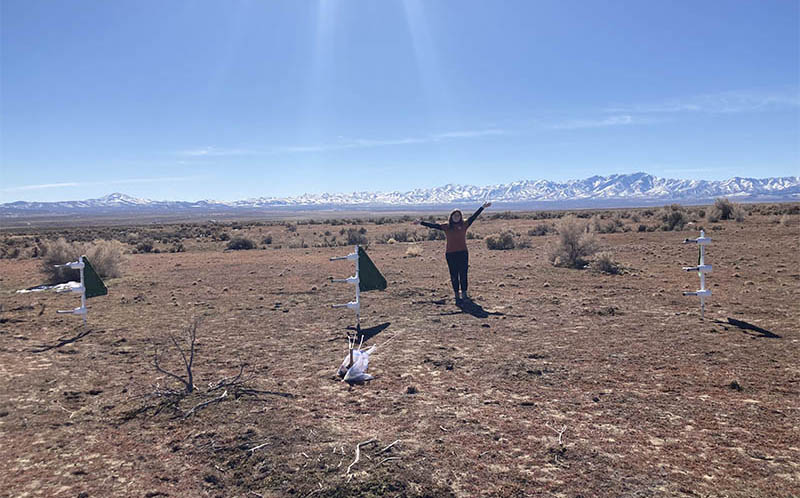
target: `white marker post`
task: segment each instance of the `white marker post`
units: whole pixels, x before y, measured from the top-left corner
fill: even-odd
[[[704,231],[701,230],[699,238],[693,239],[685,239],[683,243],[687,244],[691,243],[699,245],[699,260],[697,266],[689,267],[682,267],[687,272],[696,271],[700,278],[700,289],[693,292],[683,292],[683,296],[696,296],[700,297],[701,307],[701,320],[704,316],[705,298],[712,296],[711,290],[705,289],[705,273],[712,273],[712,265],[706,265],[704,258],[704,247],[711,244],[711,238],[705,237]]]
[[[330,258],[330,261],[345,260],[351,260],[355,261],[355,275],[346,279],[332,279],[333,282],[337,282],[355,284],[355,300],[344,304],[335,304],[331,306],[334,308],[341,308],[345,307],[354,310],[356,314],[356,332],[360,334],[360,290],[359,267],[359,246],[355,244],[355,248],[354,252],[342,257],[336,257]]]
[[[86,289],[84,281],[84,271],[85,265],[83,262],[84,255],[79,260],[75,262],[71,262],[61,265],[54,265],[58,268],[69,268],[75,270],[79,270],[80,274],[80,284],[78,287],[74,287],[65,292],[77,292],[81,293],[81,306],[72,310],[57,310],[57,313],[64,314],[72,314],[81,315],[85,324],[87,320],[86,295]]]

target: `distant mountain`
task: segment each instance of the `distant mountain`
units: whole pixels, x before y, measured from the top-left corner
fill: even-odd
[[[195,202],[181,201],[156,201],[131,197],[120,193],[114,193],[97,199],[57,202],[16,202],[0,204],[0,217],[10,218],[28,215],[80,213],[87,216],[144,213],[177,213],[203,215],[211,213],[233,213],[240,211],[294,209],[303,210],[326,209],[392,209],[406,209],[438,207],[479,203],[487,199],[500,204],[545,208],[549,206],[561,208],[584,206],[631,206],[670,202],[689,203],[706,202],[718,197],[732,197],[740,201],[800,201],[800,176],[760,179],[736,177],[722,181],[668,179],[642,173],[591,177],[580,180],[557,182],[542,180],[527,180],[483,187],[453,184],[427,189],[418,189],[406,192],[366,192],[307,194],[295,197],[264,197],[228,202],[205,200]]]

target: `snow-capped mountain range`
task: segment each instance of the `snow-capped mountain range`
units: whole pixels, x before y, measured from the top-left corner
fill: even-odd
[[[156,201],[131,197],[124,194],[114,193],[101,198],[78,201],[50,202],[16,202],[0,204],[0,215],[10,217],[35,212],[41,213],[92,212],[189,210],[198,214],[207,211],[215,211],[292,208],[303,209],[372,208],[410,208],[471,204],[489,200],[501,204],[535,204],[540,207],[549,204],[560,207],[574,205],[646,205],[661,202],[703,202],[719,197],[731,197],[740,201],[753,200],[800,201],[800,176],[758,179],[737,177],[722,181],[690,180],[661,178],[645,173],[592,176],[586,179],[555,182],[544,180],[526,180],[484,187],[452,184],[432,188],[407,191],[306,194],[295,197],[263,197],[234,201],[201,200],[196,202],[180,201]]]

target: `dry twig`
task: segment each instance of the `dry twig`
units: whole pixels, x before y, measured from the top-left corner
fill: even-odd
[[[399,440],[396,440],[384,448],[380,450],[377,454],[380,454],[388,450],[396,444],[402,440],[397,439]]]
[[[169,337],[176,349],[180,352],[188,378],[184,379],[183,377],[164,369],[159,365],[158,358],[158,351],[155,347],[153,363],[156,370],[181,382],[185,387],[186,393],[192,393],[194,389],[192,369],[195,351],[196,335],[199,320],[195,320],[188,329],[189,343],[190,341],[189,352],[189,358],[187,359],[186,354],[179,344],[174,336],[170,334]]]
[[[347,469],[346,474],[350,474],[351,469],[355,464],[359,462],[360,458],[360,446],[368,444],[378,441],[375,437],[368,440],[357,444],[355,452],[355,458],[353,462],[349,465]]]
[[[228,395],[228,391],[226,389],[219,397],[208,400],[200,403],[190,410],[184,414],[184,418],[187,418],[195,413],[199,410],[213,403],[219,402],[225,399]]]

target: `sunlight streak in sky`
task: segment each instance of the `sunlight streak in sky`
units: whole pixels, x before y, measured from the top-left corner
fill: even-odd
[[[432,128],[441,128],[446,124],[442,122],[442,112],[452,108],[451,95],[442,77],[434,43],[430,34],[427,17],[424,10],[424,3],[420,0],[403,0],[404,11],[414,53],[418,77],[421,85],[427,107],[428,117]]]

